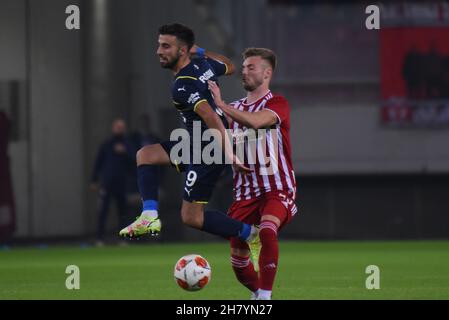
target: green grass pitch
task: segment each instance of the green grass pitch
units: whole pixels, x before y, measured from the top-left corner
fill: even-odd
[[[82,248],[78,247],[51,247],[47,249],[27,248],[16,248],[0,251],[0,299],[186,299],[249,299],[249,292],[237,282],[230,266],[228,245],[224,242],[214,243],[131,245],[127,247]],[[449,299],[449,241],[396,242],[292,242],[282,241],[280,247],[280,263],[272,299]],[[212,268],[212,278],[207,287],[198,292],[185,292],[177,286],[173,278],[174,263],[182,256],[190,253],[198,253],[207,258]],[[367,290],[364,283],[369,275],[364,272],[367,265],[377,265],[380,269],[380,290]],[[64,283],[69,275],[65,272],[67,265],[77,265],[80,269],[80,290],[67,290]]]

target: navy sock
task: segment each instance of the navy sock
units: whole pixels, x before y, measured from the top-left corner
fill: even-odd
[[[159,177],[158,170],[158,165],[141,165],[137,167],[137,175],[139,191],[143,202],[148,200],[152,200],[157,201],[158,199],[158,192],[159,182],[158,175]]]
[[[231,218],[225,214],[219,211],[215,210],[208,210],[204,212],[204,220],[202,230],[212,234],[218,235],[226,238],[233,237],[237,237],[242,240],[246,240],[249,235],[251,230],[251,226],[245,223],[236,220]]]

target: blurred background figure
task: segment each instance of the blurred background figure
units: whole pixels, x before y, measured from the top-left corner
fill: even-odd
[[[407,96],[411,99],[422,99],[425,95],[425,86],[423,74],[425,70],[423,63],[423,54],[417,49],[416,45],[412,45],[412,46],[405,56],[402,71],[403,78],[405,82],[407,90]]]
[[[126,124],[124,120],[120,119],[115,119],[112,124],[112,135],[99,147],[91,179],[91,189],[99,193],[98,221],[96,236],[97,240],[96,245],[103,245],[108,214],[110,207],[111,200],[114,199],[117,205],[120,226],[124,226],[127,222],[127,200],[126,198],[127,190],[126,186],[130,171],[134,168],[135,158],[135,150],[131,142],[126,136]]]
[[[9,137],[10,123],[6,113],[0,110],[0,242],[8,242],[8,240],[12,235],[15,229],[15,209],[9,162],[8,149]]]
[[[443,83],[442,79],[443,75],[443,55],[439,51],[436,44],[432,42],[430,45],[430,49],[426,56],[425,55],[427,65],[426,66],[426,70],[425,77],[427,81],[427,86],[426,97],[429,99],[437,99],[442,97],[443,89],[441,85]]]

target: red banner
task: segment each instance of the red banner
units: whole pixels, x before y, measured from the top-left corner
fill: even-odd
[[[424,125],[449,124],[449,27],[399,27],[381,29],[380,36],[381,93],[383,101],[381,116],[382,121],[387,124],[412,125]]]

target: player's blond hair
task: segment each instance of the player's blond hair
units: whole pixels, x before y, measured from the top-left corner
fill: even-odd
[[[276,67],[277,59],[275,54],[272,50],[265,48],[260,48],[250,47],[252,48],[248,48],[242,53],[243,59],[247,59],[249,57],[258,56],[262,58],[264,60],[268,62],[273,70],[274,71]]]

